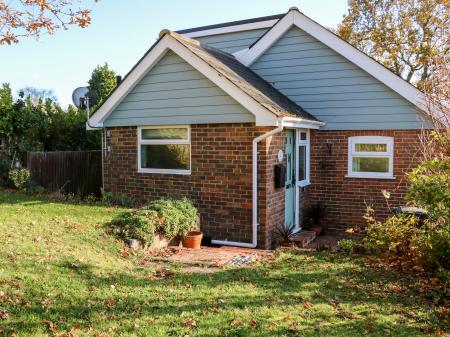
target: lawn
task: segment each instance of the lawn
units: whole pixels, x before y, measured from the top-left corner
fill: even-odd
[[[177,272],[175,266],[172,273],[161,274],[142,263],[142,253],[127,253],[122,243],[106,234],[103,225],[122,209],[112,207],[91,205],[81,205],[35,198],[0,191],[0,335],[11,336],[249,336],[406,336],[443,335],[446,328],[445,309],[442,304],[434,303],[433,292],[424,291],[419,279],[387,269],[377,268],[372,258],[323,253],[279,252],[274,260],[248,268],[226,269],[210,274],[188,274]]]

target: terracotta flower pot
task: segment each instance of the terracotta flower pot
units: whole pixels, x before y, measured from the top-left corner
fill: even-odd
[[[200,249],[203,236],[202,232],[198,231],[190,231],[186,237],[182,239],[182,243],[183,247],[188,248],[196,249]]]

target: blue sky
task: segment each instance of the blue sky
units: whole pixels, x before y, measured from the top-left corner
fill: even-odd
[[[92,23],[87,29],[73,28],[67,31],[60,31],[55,35],[43,37],[37,41],[31,38],[22,40],[19,44],[10,46],[0,46],[0,83],[9,82],[15,92],[21,88],[28,86],[53,90],[63,107],[71,102],[71,94],[74,88],[87,85],[92,69],[97,65],[106,62],[120,75],[125,75],[128,71],[156,40],[160,31],[165,28],[175,30],[275,14],[285,13],[291,6],[297,6],[301,11],[326,27],[334,27],[340,22],[347,7],[347,0],[229,0],[225,1],[209,0],[173,0],[169,1],[153,0],[130,0],[126,1],[110,0],[102,0],[95,4],[91,1],[84,1],[85,5],[92,9]]]

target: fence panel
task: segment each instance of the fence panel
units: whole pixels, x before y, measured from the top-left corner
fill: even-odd
[[[99,196],[102,183],[102,172],[101,151],[57,151],[53,152],[28,152],[27,157],[27,167],[30,171],[32,179],[38,184],[49,190],[55,191],[61,189],[66,193],[73,193],[83,197],[92,194]]]

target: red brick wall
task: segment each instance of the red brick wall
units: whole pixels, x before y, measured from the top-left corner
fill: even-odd
[[[143,202],[166,196],[190,197],[198,208],[201,216],[201,228],[204,233],[220,240],[251,242],[252,236],[252,140],[261,134],[270,130],[270,127],[261,128],[249,123],[243,124],[229,124],[191,125],[191,175],[137,173],[137,131],[135,127],[110,128],[107,141],[112,150],[104,159],[104,188],[116,194],[125,194]],[[260,153],[258,174],[259,178],[259,216],[261,225],[258,231],[259,245],[266,248],[267,231],[280,214],[284,217],[284,190],[273,192],[273,171],[272,164],[280,146],[284,147],[284,137],[280,136],[265,141],[261,142],[258,149]],[[270,192],[270,197],[266,199],[266,189]],[[266,207],[266,200],[269,204],[269,212]]]
[[[403,197],[407,189],[405,173],[418,164],[420,160],[419,149],[419,138],[420,130],[398,130],[394,131],[311,131],[311,172],[310,203],[320,202],[326,206],[328,215],[325,221],[331,231],[342,231],[351,226],[355,225],[364,226],[363,216],[367,204],[373,206],[376,212],[376,216],[382,219],[391,213],[382,194],[382,189],[391,192],[389,203],[392,208],[404,203]],[[387,179],[347,178],[348,138],[352,136],[369,136],[387,136],[394,137],[394,175],[397,179],[391,180]]]

